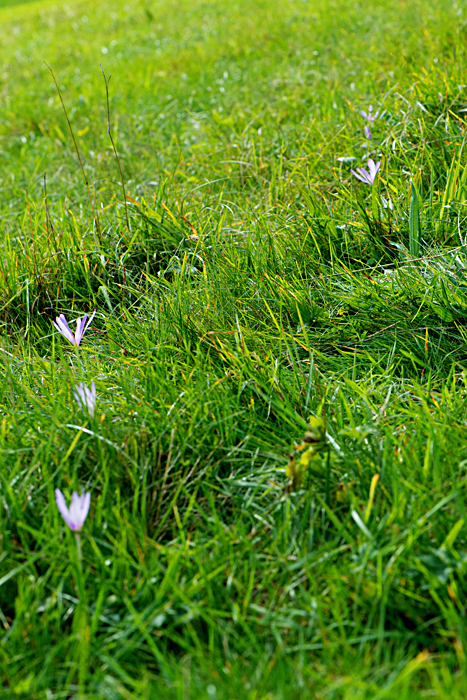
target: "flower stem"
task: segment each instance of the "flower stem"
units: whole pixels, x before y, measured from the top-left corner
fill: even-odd
[[[80,571],[81,573],[82,571],[82,554],[80,533],[75,531],[75,538],[77,550],[78,559],[78,563]]]
[[[74,345],[74,348],[77,359],[81,377],[82,381],[84,379],[85,371],[85,369],[82,361],[80,356],[79,349],[77,345]]]

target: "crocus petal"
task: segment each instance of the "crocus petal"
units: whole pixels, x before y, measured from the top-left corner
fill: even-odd
[[[94,310],[94,311],[90,317],[83,331],[83,336],[84,334],[84,333],[87,329],[91,323],[96,313],[96,310]]]
[[[56,322],[52,321],[55,328],[68,340],[73,344],[75,343],[75,339],[73,334],[67,323],[65,316],[62,314],[56,318]]]
[[[93,419],[96,405],[96,389],[94,381],[93,381],[90,388],[83,383],[82,382],[76,385],[73,394],[81,410],[86,411]]]
[[[361,110],[360,113],[360,115],[366,119],[370,118],[369,117],[369,115],[367,115],[367,113],[363,110]]]
[[[93,408],[94,408],[96,401],[96,389],[94,381],[93,380],[90,388],[86,387],[86,393],[88,401],[88,404],[92,404]]]
[[[69,510],[70,516],[70,529],[77,530],[81,529],[79,519],[80,514],[80,510],[79,505],[80,497],[75,490],[72,494],[70,506]]]
[[[354,176],[361,181],[365,182],[364,178],[357,172],[356,171],[352,169],[351,171]]]
[[[56,320],[62,324],[66,327],[69,328],[69,327],[68,323],[64,314],[60,314],[57,318]]]
[[[91,493],[89,492],[87,493],[83,493],[82,500],[81,508],[82,518],[82,523],[83,525],[89,513],[91,497]]]
[[[75,344],[75,337],[73,333],[66,322],[64,323],[60,320],[58,318],[57,323],[57,327],[60,331],[60,332],[71,344]]]
[[[70,517],[71,521],[70,527],[74,530],[81,530],[89,511],[90,503],[90,493],[84,493],[80,496],[76,491],[73,493],[70,508]]]
[[[358,167],[357,172],[353,170],[351,172],[360,180],[366,184],[372,184],[369,173],[363,168],[359,168]]]
[[[86,402],[88,411],[91,418],[93,418],[96,404],[96,392],[94,382],[91,388],[85,387]]]
[[[81,509],[80,505],[81,499],[78,493],[75,490],[72,494],[70,509],[70,518],[71,522],[70,527],[75,530],[80,529],[80,525],[83,525],[80,522],[80,513]]]
[[[81,340],[84,334],[84,329],[87,318],[87,317],[86,313],[83,318],[78,318],[76,321],[76,334],[75,332],[76,344],[79,346]]]
[[[77,330],[76,332],[77,344],[78,346],[87,329],[95,316],[96,311],[95,309],[88,321],[87,313],[81,318],[77,319]]]
[[[76,386],[74,391],[73,393],[74,397],[78,404],[81,409],[84,409],[85,397],[84,395],[83,384],[81,383]]]
[[[370,172],[371,183],[373,183],[380,166],[381,162],[380,160],[377,164],[372,160],[374,159],[369,159],[367,164],[369,168]]]
[[[364,132],[365,136],[368,140],[372,140],[371,132],[369,127],[367,124],[364,128]]]
[[[68,526],[71,527],[70,522],[70,518],[68,508],[67,508],[65,499],[62,493],[59,489],[56,489],[55,492],[56,503],[60,513],[63,519]]]

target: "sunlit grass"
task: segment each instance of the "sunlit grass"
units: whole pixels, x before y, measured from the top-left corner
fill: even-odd
[[[381,1],[368,7],[350,1],[117,2],[0,3],[0,322],[1,326],[0,441],[0,697],[231,700],[465,698],[465,669],[466,523],[467,295],[465,124],[465,20],[463,4]],[[56,487],[69,499],[80,487],[91,493],[91,507],[78,544],[54,504]],[[77,352],[50,322],[63,312],[69,321],[96,309],[96,315]],[[105,86],[99,63],[110,76],[110,123],[128,195],[124,201],[118,166],[108,136]],[[371,158],[382,163],[373,188],[351,175]],[[311,444],[317,449],[306,478],[290,484],[291,456],[305,465]],[[327,433],[318,450],[307,426],[311,414],[324,420]],[[76,401],[77,384],[96,382],[96,407]],[[58,93],[47,65],[53,69],[83,163],[83,176]],[[368,140],[361,109],[380,110]]]

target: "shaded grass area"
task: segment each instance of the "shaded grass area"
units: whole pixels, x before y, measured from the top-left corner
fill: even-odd
[[[380,2],[365,8],[352,2],[259,2],[99,3],[90,0],[63,5],[41,2],[0,10],[0,223],[2,229],[0,263],[1,382],[0,397],[0,674],[3,698],[262,698],[465,698],[466,504],[466,366],[467,252],[465,246],[465,20],[463,3]],[[81,486],[92,492],[91,511],[82,534],[82,568],[72,533],[64,525],[53,501],[56,487],[69,496]],[[62,312],[72,319],[96,307],[97,313],[77,356],[53,330],[51,319]],[[99,399],[94,417],[83,413],[72,396],[75,384],[95,382]],[[107,131],[107,106],[99,60],[110,74],[110,123],[124,173],[125,200]],[[383,163],[373,188],[357,181],[350,171],[372,157]],[[83,177],[57,91],[44,61],[53,68],[84,164]],[[320,417],[326,430],[323,447],[310,449],[309,416]],[[380,111],[367,140],[360,110],[371,104]],[[288,478],[293,465],[310,457],[305,480]]]

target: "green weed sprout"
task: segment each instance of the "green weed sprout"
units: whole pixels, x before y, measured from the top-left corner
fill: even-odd
[[[326,436],[326,431],[325,424],[323,419],[312,416],[309,418],[308,429],[305,433],[302,441],[294,450],[291,454],[289,463],[286,469],[286,474],[291,480],[291,485],[292,489],[297,489],[302,486],[310,487],[314,477],[322,478],[326,476],[324,469],[323,457],[327,455],[329,451],[329,445]]]

